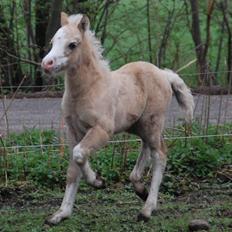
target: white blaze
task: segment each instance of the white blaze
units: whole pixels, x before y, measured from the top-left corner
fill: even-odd
[[[48,62],[52,60],[54,63],[54,69],[58,68],[64,65],[66,65],[67,61],[67,57],[65,55],[65,51],[67,43],[67,39],[65,37],[65,32],[64,28],[60,28],[56,33],[52,40],[52,48],[48,54],[44,57],[42,63],[46,64]]]

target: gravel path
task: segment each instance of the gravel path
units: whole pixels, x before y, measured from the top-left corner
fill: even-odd
[[[7,113],[7,118],[10,132],[19,132],[31,128],[35,128],[46,129],[50,128],[59,129],[61,122],[61,112],[60,108],[61,100],[60,98],[25,98],[23,99],[15,99],[11,104]],[[220,123],[223,124],[226,122],[232,122],[232,95],[220,96],[214,96],[196,95],[195,97],[194,95],[196,107],[194,115],[194,119],[204,122],[204,118],[208,103],[210,104],[209,111],[209,117],[211,123],[217,123],[219,116],[220,118]],[[182,120],[182,114],[181,110],[178,106],[174,97],[172,102],[167,114],[166,126],[170,127],[176,124]],[[0,133],[5,134],[7,130],[6,117],[1,117],[4,113],[4,109],[3,104],[1,99],[0,101]],[[10,99],[5,101],[6,108],[10,103]]]

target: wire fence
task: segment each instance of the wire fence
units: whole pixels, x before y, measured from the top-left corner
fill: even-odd
[[[57,139],[52,138],[50,141],[46,141],[46,135],[42,135],[44,133],[38,130],[37,139],[41,144],[28,144],[22,145],[18,144],[10,146],[5,145],[2,141],[0,148],[0,182],[4,183],[7,186],[10,181],[27,181],[29,177],[40,181],[48,175],[50,179],[60,178],[61,175],[64,178],[69,157],[68,146],[64,141],[64,137],[55,137],[57,134],[52,135]],[[108,142],[106,146],[97,152],[92,157],[98,158],[103,157],[99,162],[105,162],[105,160],[110,160],[109,164],[112,169],[116,166],[120,166],[120,170],[123,172],[131,162],[131,155],[133,158],[133,163],[138,155],[141,145],[141,140],[135,137],[123,134]],[[164,139],[171,148],[179,141],[182,141],[186,143],[191,143],[195,140],[204,139],[208,140],[213,138],[216,141],[227,139],[232,143],[232,133],[226,133],[199,135],[190,134],[185,136],[171,136],[172,132],[168,131],[169,135],[165,135]],[[34,142],[35,138],[32,136],[30,143]],[[181,131],[176,134],[183,134],[187,132]],[[232,132],[232,126],[228,129]],[[59,182],[63,182],[60,179]]]
[[[42,148],[40,149],[51,147],[59,147],[68,146],[68,144],[66,143],[58,144],[47,144],[29,145],[22,145],[8,146],[0,147],[0,149],[4,149],[8,150],[16,151],[20,149],[27,149]],[[202,138],[200,139],[206,138],[225,137],[231,137],[232,135],[232,133],[228,134],[216,134],[204,135],[186,136],[168,137],[163,137],[163,139],[167,141],[178,140],[184,140],[189,139],[187,140],[196,139]],[[108,141],[108,144],[116,144],[127,143],[140,142],[141,144],[142,140],[140,139],[121,139],[117,140],[112,140]],[[7,153],[10,154],[9,152]]]

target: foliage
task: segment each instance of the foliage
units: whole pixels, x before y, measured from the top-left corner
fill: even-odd
[[[2,182],[4,179],[4,174],[7,174],[8,181],[13,181],[26,180],[37,184],[51,187],[60,186],[64,186],[66,170],[69,156],[66,147],[64,154],[63,149],[63,145],[59,145],[59,139],[54,131],[47,131],[31,130],[18,135],[14,134],[3,140],[5,150],[5,154],[0,157],[3,161],[1,166],[0,175]],[[208,138],[194,138],[186,140],[178,138],[175,142],[171,140],[167,142],[169,148],[168,157],[167,168],[163,185],[164,191],[176,192],[181,185],[188,185],[192,179],[203,179],[215,176],[218,170],[224,166],[232,163],[232,148],[231,137],[212,137]],[[132,142],[128,143],[115,143],[110,144],[105,148],[100,150],[96,155],[92,155],[91,162],[93,169],[98,171],[108,182],[128,181],[128,176],[134,165],[139,152],[140,142]],[[199,131],[198,125],[194,125],[192,134]],[[216,126],[210,126],[208,131],[215,132]],[[177,136],[184,136],[181,133]],[[11,146],[20,146],[16,148]],[[231,128],[230,124],[227,128]],[[184,182],[180,182],[182,178]]]
[[[21,78],[26,75],[25,85],[42,84],[55,84],[59,83],[59,79],[47,79],[40,77],[39,70],[36,63],[39,63],[46,52],[49,48],[49,39],[47,35],[52,33],[49,29],[50,22],[55,22],[56,28],[59,23],[58,13],[53,15],[55,3],[59,1],[59,6],[70,14],[81,13],[87,13],[91,20],[91,28],[96,31],[96,34],[103,44],[105,49],[105,55],[114,69],[128,62],[139,60],[149,61],[161,67],[167,67],[176,70],[188,63],[196,58],[195,50],[191,32],[191,11],[189,1],[166,0],[159,1],[158,5],[156,1],[138,0],[95,1],[89,0],[82,0],[77,2],[72,0],[53,0],[43,4],[39,1],[10,1],[2,0],[0,10],[1,14],[0,23],[2,28],[9,28],[9,31],[0,31],[0,39],[4,39],[0,46],[0,53],[5,58],[0,72],[1,82],[4,85],[14,85],[14,73],[9,74],[7,67],[11,66],[16,70],[15,62],[19,65],[22,72]],[[223,14],[226,16],[231,14],[231,2],[223,0],[218,0],[214,6],[210,27],[211,34],[209,44],[207,59],[212,71],[220,72],[220,74],[215,74],[218,84],[227,85],[227,73],[224,71],[229,69],[230,56],[228,47],[230,43],[229,30],[231,26],[231,20],[228,16],[228,29],[223,18]],[[203,42],[207,36],[207,25],[208,7],[207,2],[199,1],[199,16],[201,37]],[[188,84],[192,86],[197,86],[197,74],[189,75],[189,74],[198,72],[195,64],[190,66],[180,73]],[[12,41],[11,50],[5,44],[5,40]],[[221,6],[225,1],[228,5],[223,12]],[[16,83],[15,84],[19,83],[19,76]],[[41,78],[40,82],[35,80]],[[38,12],[42,12],[41,16]],[[51,27],[53,31],[55,27]]]
[[[4,144],[6,153],[2,156],[0,158],[5,161],[5,167],[2,166],[0,172],[2,176],[7,169],[7,174],[9,179],[15,181],[20,180],[24,180],[31,181],[38,184],[46,186],[61,186],[61,184],[65,182],[66,171],[67,165],[67,160],[65,156],[59,155],[59,150],[57,149],[57,145],[59,141],[54,131],[49,131],[29,130],[19,134],[13,134],[4,140]]]

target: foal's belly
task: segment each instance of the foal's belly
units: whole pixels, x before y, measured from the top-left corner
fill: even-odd
[[[132,114],[133,113],[130,113],[126,114],[123,115],[122,113],[120,116],[116,117],[115,122],[115,128],[114,133],[119,133],[125,131],[127,131],[131,126],[132,125],[140,118],[140,115]]]
[[[115,108],[115,117],[114,119],[115,133],[125,131],[131,127],[141,116],[145,108],[147,99],[147,92],[145,86],[144,80],[139,80],[139,82],[137,77],[131,74],[132,75],[119,75],[119,77],[115,78],[117,81],[115,85],[118,86],[118,90],[117,101]]]
[[[123,101],[119,102],[116,111],[114,124],[115,126],[115,133],[117,133],[128,130],[135,122],[139,120],[145,108],[146,102],[145,100],[141,101],[136,101],[131,99],[131,101],[127,102]]]

